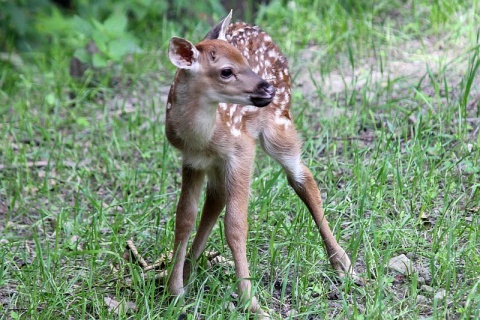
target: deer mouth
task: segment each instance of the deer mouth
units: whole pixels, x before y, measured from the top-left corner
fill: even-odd
[[[271,103],[273,99],[273,97],[274,96],[265,98],[266,97],[255,97],[251,96],[250,99],[253,105],[257,107],[264,107]]]
[[[271,103],[275,95],[276,90],[273,86],[269,84],[265,81],[262,81],[258,86],[254,92],[250,95],[250,99],[253,105],[257,107],[264,107]]]

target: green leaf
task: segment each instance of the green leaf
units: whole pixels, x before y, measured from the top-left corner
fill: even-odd
[[[100,51],[105,53],[106,51],[107,53],[107,44],[109,40],[107,35],[102,32],[103,31],[95,30],[93,34],[92,35],[93,40],[99,50]]]
[[[124,33],[126,29],[128,21],[126,16],[123,14],[114,13],[104,21],[103,25],[105,29],[109,34],[116,35]]]
[[[87,21],[84,19],[76,15],[72,19],[71,24],[72,22],[72,29],[73,29],[79,32],[89,38],[92,36],[93,30],[92,24]]]
[[[48,105],[53,106],[55,105],[56,101],[56,97],[54,93],[50,93],[46,95],[45,100]]]
[[[94,55],[93,53],[92,62],[93,66],[97,68],[103,68],[107,66],[108,64],[107,60],[105,59],[101,53],[95,53]]]
[[[137,45],[135,40],[132,38],[122,38],[120,39],[116,39],[111,41],[108,46],[108,54],[110,58],[116,61],[120,61],[125,55],[131,53],[140,52],[141,50]]]
[[[10,313],[10,317],[13,319],[19,319],[20,317],[18,313],[14,311],[11,311]]]
[[[92,19],[91,24],[92,22],[93,29],[102,33],[106,30],[105,29],[103,25],[104,24],[102,24],[98,21],[96,19]]]
[[[74,53],[74,57],[75,57],[81,61],[81,62],[86,63],[90,63],[91,61],[90,55],[88,53],[85,48],[77,48]]]
[[[83,117],[79,117],[76,119],[76,123],[81,126],[85,127],[89,127],[90,125],[90,124],[87,118]]]
[[[46,15],[45,14],[37,16],[33,23],[35,23],[35,27],[37,31],[41,33],[54,35],[61,34],[67,34],[71,33],[74,29],[72,27],[72,23],[73,19],[66,18],[58,9],[54,8],[50,14]]]

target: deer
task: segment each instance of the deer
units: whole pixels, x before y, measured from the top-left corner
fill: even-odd
[[[268,317],[268,313],[263,310],[252,291],[246,248],[248,228],[247,211],[257,140],[266,153],[280,164],[285,172],[289,184],[305,204],[319,229],[330,263],[340,277],[355,274],[350,260],[344,249],[337,242],[323,211],[320,193],[312,174],[301,160],[302,143],[297,134],[290,110],[291,98],[291,78],[287,60],[270,36],[258,27],[242,22],[230,24],[232,16],[231,12],[209,31],[203,40],[195,45],[183,38],[172,37],[169,43],[168,54],[170,61],[178,68],[169,92],[166,107],[166,136],[171,145],[182,153],[182,178],[180,195],[176,209],[173,251],[173,264],[167,284],[169,292],[174,296],[184,295],[193,264],[201,255],[206,246],[207,239],[224,208],[224,234],[234,260],[239,298],[247,310],[262,317]],[[205,199],[198,227],[188,255],[187,248],[190,236],[196,224],[199,200],[205,178],[207,178]]]

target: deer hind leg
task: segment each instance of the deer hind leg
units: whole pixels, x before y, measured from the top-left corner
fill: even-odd
[[[207,240],[221,212],[224,208],[226,203],[226,194],[224,178],[221,174],[220,170],[216,170],[212,173],[208,174],[208,178],[209,180],[207,184],[206,197],[200,221],[192,246],[191,250],[188,256],[190,258],[185,262],[184,271],[184,279],[188,279],[191,270],[191,263],[197,260],[203,252],[205,248]]]
[[[168,283],[168,287],[171,294],[176,295],[180,295],[184,294],[184,281],[183,272],[185,261],[187,248],[189,237],[196,222],[199,198],[204,178],[204,173],[200,171],[183,166],[182,171],[182,183],[181,192],[176,212],[174,249],[173,251],[174,257],[174,265]]]
[[[279,162],[286,172],[288,181],[290,185],[305,204],[310,212],[320,232],[322,238],[324,242],[330,263],[340,276],[342,277],[347,273],[354,276],[354,272],[349,258],[342,247],[337,242],[330,228],[323,211],[321,197],[316,183],[309,169],[301,162],[301,144],[292,123],[289,126],[279,125],[272,127],[267,127],[260,138],[262,146],[266,153]]]

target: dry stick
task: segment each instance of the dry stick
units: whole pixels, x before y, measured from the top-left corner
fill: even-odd
[[[124,257],[125,259],[129,258],[125,255],[129,253],[128,252],[129,250],[132,254],[134,259],[133,262],[138,262],[140,266],[144,269],[148,267],[148,265],[141,255],[139,254],[137,249],[133,242],[131,239],[126,241],[126,252],[124,253]]]
[[[124,259],[128,260],[133,257],[132,262],[137,262],[142,268],[144,272],[148,272],[154,270],[159,270],[162,265],[164,265],[166,260],[172,260],[172,253],[166,255],[162,255],[153,265],[148,265],[147,263],[139,253],[132,239],[126,241],[126,249],[123,255]],[[222,257],[220,253],[215,251],[206,251],[205,254],[211,265],[219,264],[223,263],[233,265],[233,262],[226,259],[227,258]],[[161,270],[155,274],[155,280],[164,280],[168,275],[167,270]],[[113,269],[115,273],[115,268],[113,268]]]
[[[138,263],[142,268],[145,272],[157,269],[164,263],[165,257],[162,257],[153,264],[152,265],[148,265],[148,264],[139,253],[132,239],[126,241],[126,246],[125,251],[122,257],[126,260],[130,260],[130,258],[133,258],[132,262],[138,262]]]
[[[168,270],[160,270],[160,267],[165,264],[166,261],[171,260],[173,256],[172,252],[166,255],[162,255],[156,262],[149,266],[147,263],[138,252],[138,251],[132,239],[126,241],[126,249],[123,255],[124,259],[128,260],[133,257],[132,262],[137,262],[142,268],[144,272],[148,272],[154,270],[159,270],[159,272],[155,273],[154,279],[163,281],[167,278],[168,274]],[[223,264],[234,266],[233,262],[223,257],[219,252],[215,251],[205,251],[205,255],[207,258],[210,265]],[[124,278],[127,283],[127,285],[131,285],[131,280],[128,276],[124,276]],[[114,273],[119,271],[112,265],[111,266]]]
[[[149,271],[158,269],[163,264],[167,257],[163,256],[158,261],[151,265],[148,265],[147,263],[139,253],[132,239],[127,240],[126,250],[124,254],[124,258],[127,259],[126,254],[129,254],[130,251],[133,256],[133,262],[137,262],[142,268],[145,273]],[[167,275],[168,275],[167,270],[161,270],[160,272],[155,274],[155,280],[162,280],[166,279]],[[127,280],[128,282],[128,277]]]
[[[173,256],[172,252],[170,252],[166,255],[162,254],[160,258],[156,260],[153,264],[146,267],[144,269],[145,272],[150,271],[155,269],[155,270],[159,269],[158,270],[163,266],[161,265],[165,265],[166,261],[171,261]]]

